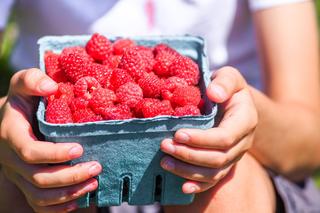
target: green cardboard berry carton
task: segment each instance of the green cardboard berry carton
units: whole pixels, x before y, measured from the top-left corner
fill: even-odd
[[[204,40],[198,37],[188,36],[161,36],[157,37],[132,37],[139,45],[153,46],[159,43],[167,44],[182,54],[193,58],[199,66],[201,74],[199,86],[205,102],[203,115],[178,117],[174,116],[161,116],[150,118],[92,122],[76,124],[53,124],[45,121],[45,101],[41,100],[38,107],[37,116],[40,132],[44,135],[46,140],[58,143],[69,142],[79,142],[84,148],[84,153],[81,158],[70,161],[71,165],[76,163],[95,160],[100,162],[103,167],[103,171],[97,178],[99,185],[95,193],[89,193],[78,201],[80,208],[88,207],[91,201],[100,207],[119,205],[123,202],[127,202],[131,205],[145,205],[158,202],[162,205],[182,205],[193,202],[194,195],[182,193],[182,185],[185,180],[164,170],[160,167],[160,161],[164,154],[159,149],[161,141],[165,138],[172,138],[175,132],[181,128],[192,128],[207,129],[212,127],[217,110],[216,104],[210,102],[205,94],[205,90],[210,81],[210,73]],[[61,52],[63,48],[73,46],[84,46],[91,36],[48,36],[42,38],[38,41],[40,54],[40,69],[45,71],[44,57],[45,51]]]

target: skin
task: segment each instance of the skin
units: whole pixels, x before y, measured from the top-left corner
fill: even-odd
[[[217,127],[206,130],[192,129],[182,129],[177,131],[173,139],[165,139],[161,145],[161,150],[168,154],[161,162],[161,166],[165,169],[177,175],[181,176],[190,180],[185,183],[182,188],[184,193],[197,193],[205,191],[218,183],[229,172],[232,167],[252,145],[254,132],[257,122],[257,113],[247,84],[238,71],[231,67],[225,67],[215,72],[211,83],[207,89],[207,94],[209,99],[217,103],[221,103],[225,114]],[[239,123],[244,124],[239,127]]]
[[[254,146],[251,151],[260,162],[270,168],[284,175],[293,180],[300,180],[311,174],[314,170],[320,166],[320,133],[319,129],[320,123],[320,84],[319,49],[316,17],[313,0],[305,3],[295,4],[263,11],[256,13],[254,17],[257,28],[257,34],[260,44],[260,55],[262,56],[266,77],[266,96],[251,87],[251,89],[259,114],[259,122],[256,133]]]
[[[262,164],[295,180],[299,179],[319,166],[319,157],[314,153],[319,152],[318,134],[315,128],[319,121],[319,86],[317,42],[313,33],[316,32],[312,2],[307,3],[293,4],[254,13],[259,38],[267,85],[266,96],[248,86],[238,71],[230,67],[226,67],[217,71],[207,91],[208,96],[211,100],[221,104],[224,115],[221,122],[217,127],[207,130],[197,130],[183,129],[178,131],[172,139],[164,139],[160,148],[168,155],[160,162],[164,169],[188,179],[181,190],[186,193],[198,193],[195,202],[186,209],[182,207],[171,207],[176,211],[199,210],[205,212],[224,210],[242,212],[257,212],[257,208],[263,204],[270,207],[264,209],[268,212],[274,212],[274,192],[269,177],[255,159],[247,155],[241,158],[248,149]],[[76,208],[72,202],[77,196],[60,196],[71,189],[84,193],[82,184],[93,184],[96,188],[96,183],[90,182],[92,176],[88,175],[88,166],[83,166],[74,173],[74,168],[54,166],[52,171],[43,163],[64,161],[81,156],[82,150],[73,156],[67,154],[71,147],[79,145],[73,144],[54,145],[49,142],[43,144],[50,147],[45,155],[32,134],[28,120],[28,113],[24,115],[20,107],[29,108],[32,96],[48,95],[55,91],[53,85],[45,91],[40,89],[41,80],[36,81],[37,70],[27,70],[24,77],[13,77],[6,102],[1,108],[1,150],[5,150],[0,155],[4,174],[23,192],[32,208],[37,212],[65,211]],[[39,198],[40,190],[50,197],[46,199]],[[47,182],[48,172],[56,175]],[[246,203],[251,195],[257,202]],[[15,131],[8,127],[10,122],[15,124]],[[237,195],[232,203],[228,198],[233,194]],[[19,138],[14,136],[18,129],[21,134]],[[27,76],[34,71],[33,78]],[[304,41],[302,45],[298,45],[301,39]],[[257,126],[257,106],[259,121]],[[299,30],[295,32],[296,22]],[[73,175],[79,178],[75,182]],[[46,79],[45,75],[37,78]],[[250,174],[255,174],[254,181]],[[291,26],[286,23],[295,23]],[[166,210],[171,211],[169,206]]]
[[[59,212],[70,211],[76,208],[75,199],[97,188],[97,181],[92,178],[101,172],[101,165],[97,162],[89,162],[71,166],[48,166],[47,163],[58,163],[67,161],[81,156],[83,152],[82,147],[75,143],[64,143],[38,142],[31,130],[31,126],[35,105],[35,96],[47,96],[57,91],[57,84],[38,69],[30,69],[17,72],[11,79],[8,97],[1,108],[0,159],[4,175],[22,191],[32,209],[38,212]],[[184,193],[191,193],[190,186],[196,192],[204,191],[214,185],[230,171],[231,165],[239,159],[251,146],[253,130],[257,123],[257,114],[246,83],[237,70],[227,67],[217,72],[207,92],[210,99],[220,103],[224,102],[225,114],[219,127],[211,129],[210,136],[212,143],[208,140],[200,141],[197,146],[206,146],[211,149],[194,149],[194,159],[188,159],[187,155],[183,155],[192,147],[181,144],[181,131],[174,136],[180,138],[180,147],[176,149],[177,153],[181,154],[180,159],[184,160],[184,166],[191,172],[198,171],[199,175],[195,180],[207,180],[203,183],[190,181],[183,186]],[[222,98],[216,93],[214,88],[226,82],[231,82],[228,89],[228,95]],[[224,153],[222,150],[229,145],[226,138],[230,133],[239,140],[230,151]],[[163,150],[170,146],[171,141],[163,142],[161,146]],[[237,122],[244,122],[243,128],[235,127]],[[210,166],[210,168],[195,166],[186,163]],[[229,167],[224,166],[227,162],[231,163]],[[162,160],[167,162],[168,158]]]
[[[80,157],[84,151],[78,143],[55,144],[50,142],[39,142],[33,133],[31,127],[32,120],[36,104],[34,96],[46,96],[53,93],[57,90],[57,84],[44,74],[37,69],[21,70],[13,76],[11,80],[9,92],[0,112],[1,123],[0,140],[0,162],[4,175],[19,188],[25,196],[28,203],[36,212],[58,212],[64,210],[71,210],[77,208],[76,203],[73,201],[86,193],[97,188],[97,182],[93,177],[99,174],[102,169],[101,165],[97,162],[89,162],[78,164],[73,166],[57,165],[48,166],[48,163],[59,163]]]
[[[225,68],[231,70],[218,80],[214,79],[207,92],[210,99],[219,103],[224,103],[225,111],[224,118],[217,128],[206,130],[179,130],[173,140],[164,140],[161,146],[162,150],[174,158],[169,158],[172,165],[170,171],[193,181],[187,181],[183,187],[183,192],[188,193],[193,189],[197,192],[204,191],[216,184],[227,172],[230,167],[241,155],[241,151],[248,150],[244,146],[249,144],[242,141],[254,136],[248,133],[253,130],[249,128],[246,117],[253,116],[248,112],[243,112],[238,108],[228,108],[233,104],[226,104],[234,98],[241,92],[249,90],[253,98],[259,114],[259,121],[254,138],[254,144],[250,151],[263,165],[295,181],[300,180],[310,175],[314,170],[320,166],[320,145],[319,141],[320,107],[319,60],[316,21],[312,2],[294,4],[257,12],[254,15],[266,77],[267,89],[266,95],[249,86],[242,86],[240,91],[230,89],[235,84],[243,84],[238,82],[239,78],[232,76],[232,68]],[[224,125],[230,118],[231,122],[227,125],[227,134],[223,135]],[[217,97],[229,97],[232,93],[231,99],[216,100]],[[188,166],[179,160],[192,164],[194,166]],[[221,170],[213,171],[209,169],[226,168]],[[213,88],[218,85],[222,88],[218,90]],[[214,183],[208,181],[208,176],[211,181],[214,175]],[[238,98],[244,103],[244,97]],[[221,69],[215,74],[219,76]],[[220,90],[220,95],[214,93]],[[167,169],[163,161],[162,166]],[[195,149],[201,147],[201,151]],[[188,137],[188,140],[181,140]],[[286,23],[296,23],[291,25]],[[240,111],[241,115],[237,116]]]

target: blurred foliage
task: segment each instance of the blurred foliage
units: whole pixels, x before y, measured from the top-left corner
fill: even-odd
[[[314,176],[315,181],[317,186],[318,186],[319,189],[320,187],[320,171],[316,172],[316,174]]]
[[[4,96],[7,92],[9,85],[10,79],[12,75],[13,71],[11,67],[10,68],[9,60],[12,48],[13,48],[15,39],[17,34],[17,32],[16,34],[17,29],[14,23],[14,22],[11,21],[8,25],[6,29],[3,34],[2,43],[1,41],[0,58],[0,97]]]
[[[316,4],[317,13],[318,19],[318,23],[320,29],[320,0],[315,0]]]

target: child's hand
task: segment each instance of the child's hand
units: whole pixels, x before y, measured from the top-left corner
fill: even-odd
[[[60,165],[49,165],[52,163],[58,163],[65,162],[80,157],[84,151],[78,143],[56,143],[38,141],[32,130],[32,126],[37,101],[34,96],[47,96],[53,93],[57,90],[57,84],[39,70],[34,69],[20,71],[12,77],[8,96],[4,104],[0,110],[0,163],[4,172],[9,180],[16,184],[18,188],[22,191],[31,207],[37,212],[62,212],[69,211],[77,207],[74,200],[88,192],[96,189],[98,184],[93,177],[97,175],[101,172],[101,165],[97,162],[87,162],[72,166]]]
[[[161,150],[172,156],[166,156],[161,162],[161,166],[165,169],[177,175],[189,180],[184,184],[182,189],[184,193],[196,193],[205,191],[218,183],[229,172],[232,167],[252,145],[254,131],[257,124],[257,112],[247,85],[245,81],[239,72],[233,68],[229,67],[225,67],[217,71],[213,77],[213,80],[207,90],[207,95],[213,102],[220,103],[220,110],[223,110],[223,118],[218,126],[207,130],[191,129],[182,129],[177,131],[173,139],[165,139],[161,145]]]

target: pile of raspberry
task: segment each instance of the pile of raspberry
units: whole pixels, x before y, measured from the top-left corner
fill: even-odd
[[[49,51],[45,53],[45,63],[46,73],[59,84],[57,92],[47,98],[46,121],[52,123],[74,123],[91,122],[105,120],[119,120],[135,118],[148,118],[157,116],[170,115],[176,116],[201,115],[200,109],[203,104],[198,86],[199,78],[199,69],[197,64],[191,59],[180,54],[166,44],[159,44],[153,47],[140,46],[130,39],[118,39],[113,43],[104,36],[95,32],[85,46],[65,47],[60,54]]]

